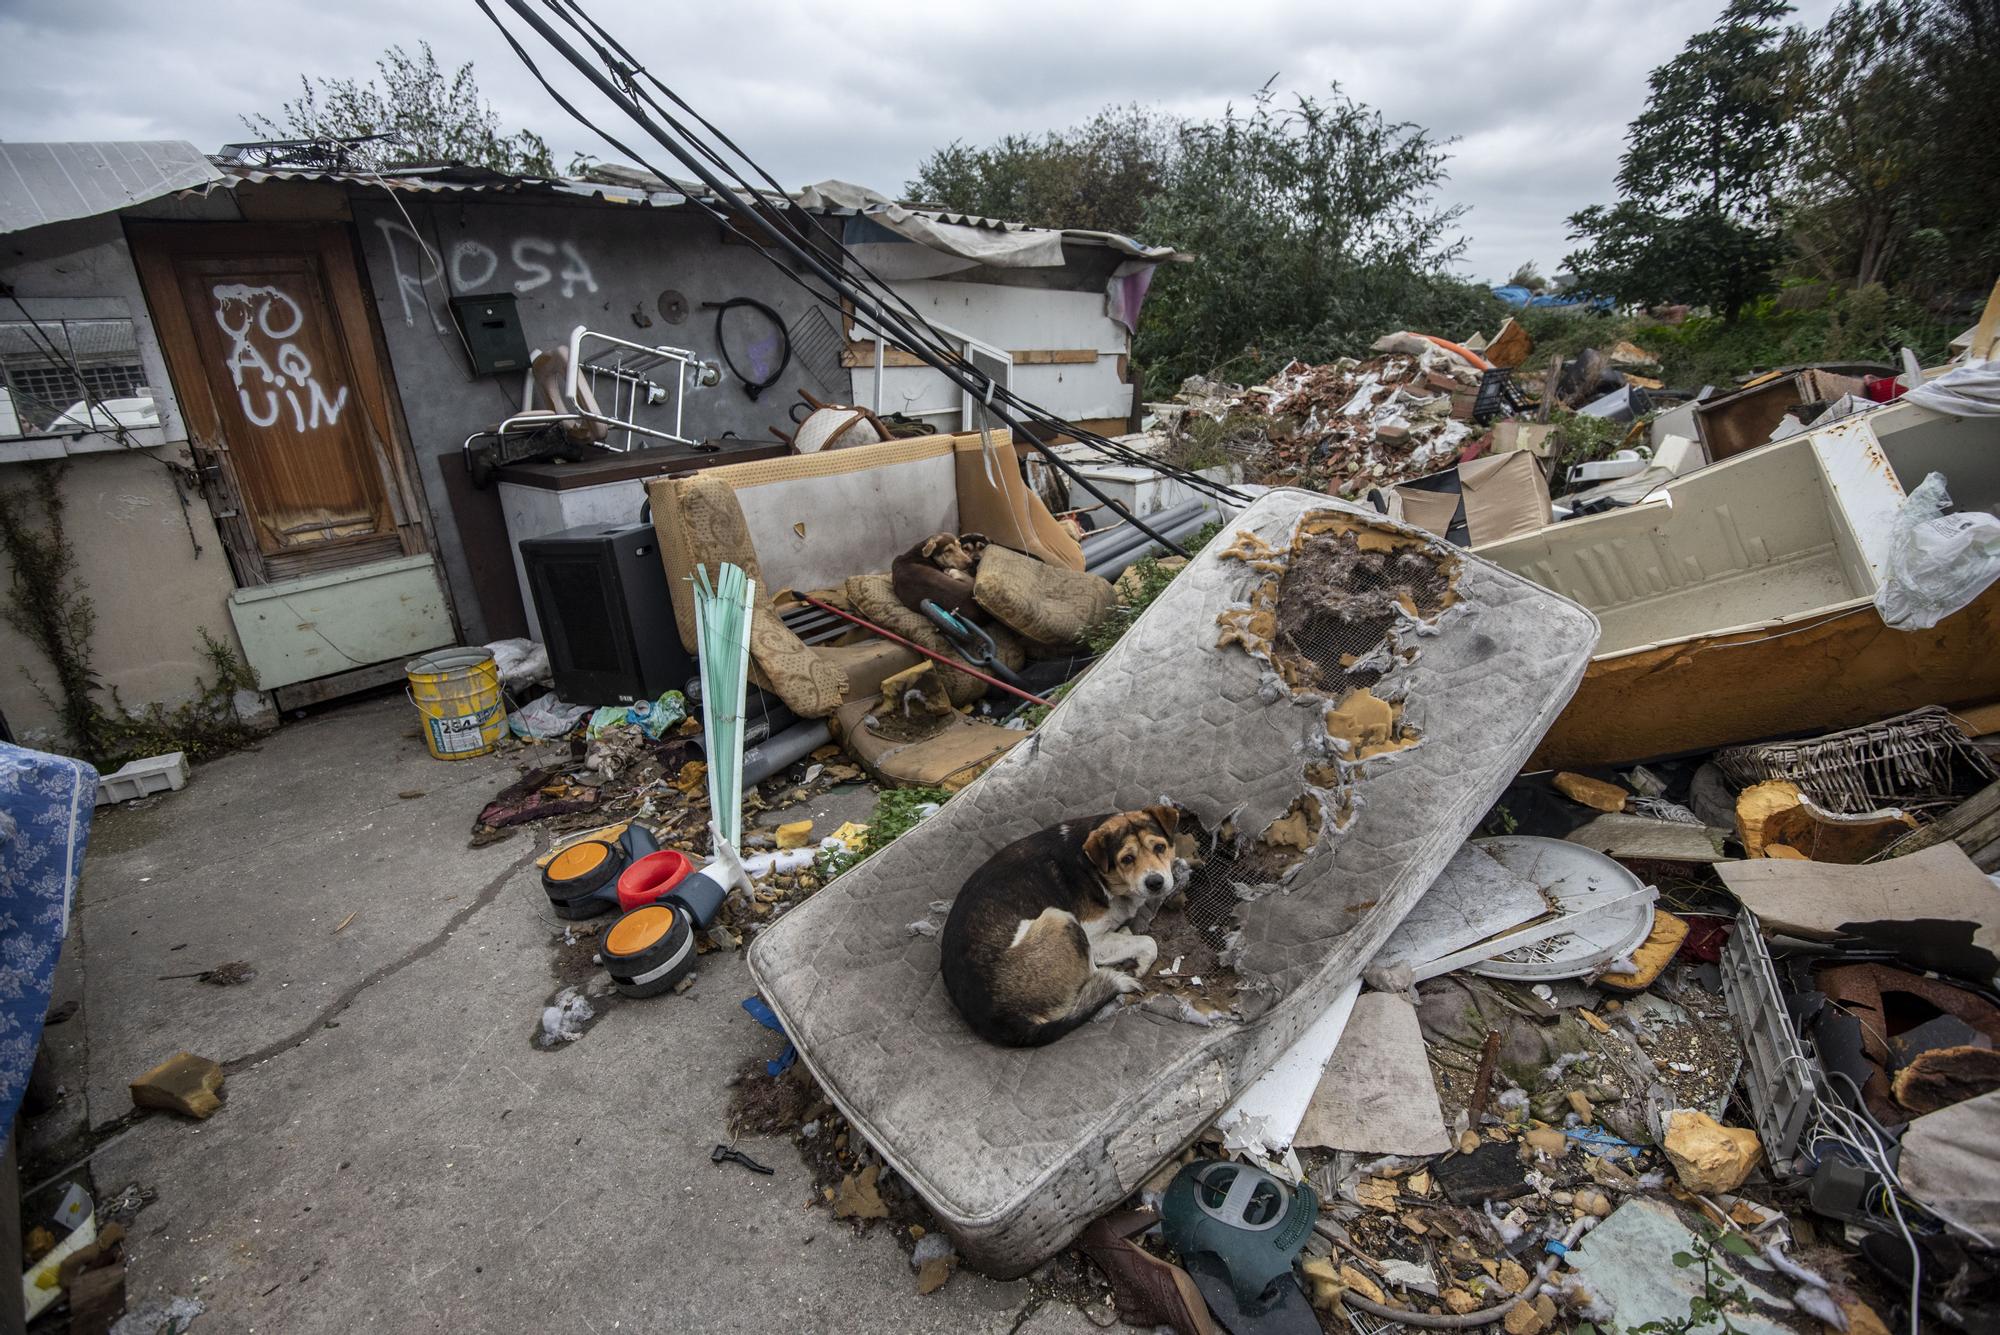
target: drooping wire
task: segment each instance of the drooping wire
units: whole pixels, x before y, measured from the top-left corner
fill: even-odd
[[[783,208],[744,181],[744,192],[768,206],[761,211],[713,175],[695,155],[696,149],[682,145],[654,123],[638,100],[598,71],[523,0],[506,0],[515,11],[607,97],[700,178],[718,200],[727,200],[737,215],[769,236],[831,289],[853,303],[858,322],[882,336],[885,332],[988,407],[994,417],[1014,428],[1060,472],[1170,551],[1181,549],[1097,488],[1017,418],[1075,437],[1093,449],[1179,478],[1197,489],[1229,499],[1241,499],[1233,491],[1076,428],[1030,404],[961,357],[918,315],[914,325],[883,305],[882,293],[914,314],[908,303],[877,279],[875,291],[865,291],[827,263],[816,243],[790,224],[790,198]],[[666,180],[672,179],[590,119],[556,89],[485,0],[475,0],[535,78],[565,110],[643,168]],[[647,94],[646,100],[679,135],[694,142],[710,161],[724,160]],[[817,300],[836,307],[836,298],[813,288],[764,247],[758,252]],[[581,34],[629,90],[635,87],[628,62],[620,63],[588,34]],[[721,221],[730,217],[707,200],[695,198],[691,201]],[[837,254],[866,269],[843,244],[832,242]],[[551,2],[549,7],[574,28],[578,21]]]

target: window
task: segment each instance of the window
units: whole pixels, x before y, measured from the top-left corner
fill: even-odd
[[[156,404],[142,367],[133,321],[115,318],[0,320],[0,437],[72,434],[160,425]]]

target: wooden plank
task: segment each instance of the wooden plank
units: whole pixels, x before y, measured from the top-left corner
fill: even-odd
[[[873,340],[851,340],[846,343],[841,359],[841,365],[847,369],[872,369],[875,364],[875,344]],[[892,346],[884,350],[883,364],[887,367],[918,367],[929,365],[916,355]]]
[[[1101,354],[1093,349],[1026,349],[1009,351],[1008,355],[1015,365],[1079,365],[1096,364]],[[873,340],[849,340],[842,356],[842,366],[849,369],[872,368],[875,361],[875,344]],[[920,358],[894,346],[886,350],[884,365],[905,367],[928,365]]]
[[[1964,801],[1937,820],[1902,837],[1886,849],[1877,860],[1904,856],[1949,841],[1957,843],[1982,871],[1992,872],[2000,865],[2000,781],[1996,781]]]
[[[2000,335],[2000,279],[1996,281],[1971,338],[1968,354],[1969,360],[1991,359],[1996,340]]]
[[[1100,355],[1095,349],[1030,349],[1009,351],[1009,355],[1015,365],[1078,364],[1095,364]]]

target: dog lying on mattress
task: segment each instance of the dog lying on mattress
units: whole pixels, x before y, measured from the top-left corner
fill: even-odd
[[[1011,1047],[1048,1044],[1084,1023],[1115,997],[1143,990],[1140,980],[1159,956],[1156,942],[1144,933],[1163,902],[1179,887],[1174,840],[1180,817],[1174,807],[1163,805],[1062,823],[1027,836],[999,850],[969,877],[952,905],[940,939],[943,982],[955,1006],[973,1030],[990,1041]],[[1136,972],[1126,973],[1105,966],[1130,963]]]

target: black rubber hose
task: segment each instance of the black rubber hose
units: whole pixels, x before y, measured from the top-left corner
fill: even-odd
[[[788,332],[781,316],[769,306],[755,299],[739,297],[717,303],[704,303],[716,310],[715,337],[720,354],[731,371],[742,383],[747,397],[753,401],[778,380],[793,358]],[[749,307],[764,315],[777,331],[782,350],[776,366],[767,378],[755,382],[739,368],[731,355],[724,335],[723,322],[727,312],[734,307]]]

